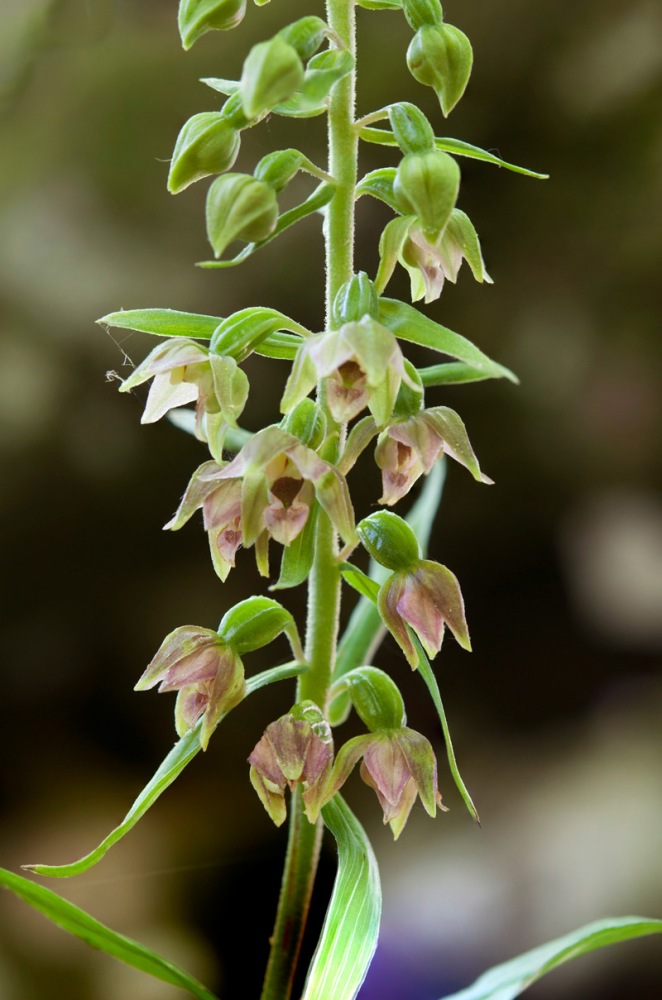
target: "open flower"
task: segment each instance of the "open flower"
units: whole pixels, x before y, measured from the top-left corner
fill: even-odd
[[[282,412],[287,412],[312,391],[320,379],[326,379],[328,405],[335,420],[340,424],[350,421],[367,406],[372,414],[378,427],[382,427],[391,416],[402,380],[416,388],[405,368],[403,355],[394,335],[374,319],[367,315],[359,321],[346,323],[339,329],[308,339],[298,351],[281,403]]]
[[[408,630],[408,625],[414,630],[428,656],[433,658],[441,648],[445,625],[449,627],[460,645],[470,652],[471,647],[465,615],[463,599],[457,578],[445,567],[433,561],[418,559],[410,567],[397,570],[381,587],[378,596],[378,609],[384,623],[399,644],[412,668],[416,668],[418,661],[416,650]]]
[[[345,479],[333,466],[323,460],[295,436],[273,426],[256,433],[231,462],[223,465],[212,462],[204,463],[194,474],[175,516],[165,527],[177,531],[198,508],[202,507],[215,570],[224,581],[234,563],[237,547],[256,545],[259,571],[268,576],[265,552],[270,537],[287,547],[301,533],[308,519],[313,502],[317,499],[330,517],[345,542],[354,541],[354,515]]]
[[[429,473],[437,459],[447,454],[466,467],[477,481],[487,483],[493,482],[481,472],[477,459],[468,438],[464,424],[458,414],[446,407],[435,407],[423,411],[408,419],[393,424],[381,433],[375,451],[375,460],[382,472],[383,494],[379,502],[392,506],[407,493],[421,475]]]
[[[197,342],[181,337],[175,337],[158,345],[122,384],[120,391],[125,392],[153,378],[141,423],[155,422],[172,409],[192,402],[196,402],[196,434],[199,439],[208,442],[212,455],[220,460],[223,446],[224,428],[229,425],[234,426],[245,405],[248,393],[248,379],[233,358],[215,354]]]
[[[492,283],[492,279],[486,270],[477,233],[467,215],[459,209],[454,209],[439,241],[435,244],[428,241],[416,219],[411,225],[401,247],[398,259],[410,274],[412,302],[424,298],[427,304],[439,298],[446,279],[455,284],[463,260],[467,260],[475,279],[479,282]]]
[[[194,626],[181,626],[167,636],[135,687],[137,691],[149,690],[159,683],[159,693],[178,691],[175,713],[176,730],[180,737],[193,728],[201,716],[200,741],[203,750],[207,747],[210,737],[220,718],[238,704],[245,695],[244,669],[240,657],[212,630]]]
[[[267,812],[278,827],[286,820],[285,792],[288,787],[293,792],[297,784],[302,784],[304,808],[310,821],[314,822],[321,803],[321,796],[331,769],[333,746],[330,728],[318,707],[313,702],[304,702],[294,707],[292,711],[270,724],[248,758],[250,765],[250,780]]]
[[[384,815],[384,823],[389,823],[396,840],[400,834],[418,794],[429,816],[435,817],[437,804],[443,809],[437,785],[437,763],[431,746],[427,738],[407,727],[383,730],[356,737],[345,744],[337,754],[324,799],[328,801],[342,786],[358,761],[362,758],[360,774],[365,783],[375,790]]]

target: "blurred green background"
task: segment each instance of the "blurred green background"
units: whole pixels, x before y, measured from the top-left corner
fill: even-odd
[[[432,94],[409,78],[403,57],[411,34],[401,14],[360,12],[359,114],[402,98],[418,102],[443,134],[453,135],[552,176],[543,184],[466,159],[460,201],[480,233],[494,287],[477,286],[465,272],[427,311],[518,372],[523,385],[487,383],[429,393],[429,402],[458,408],[494,488],[479,487],[458,467],[451,468],[431,552],[461,578],[476,652],[467,657],[449,638],[436,667],[463,771],[482,815],[482,832],[470,824],[444,765],[440,733],[423,687],[388,640],[377,660],[401,682],[412,725],[431,736],[440,754],[440,784],[450,812],[432,823],[418,807],[397,846],[356,775],[347,794],[373,837],[384,878],[383,942],[362,998],[432,1000],[469,982],[482,968],[589,920],[611,914],[662,914],[661,822],[662,470],[660,465],[662,265],[662,7],[653,0],[447,2],[444,13],[473,39],[476,66],[466,97],[445,124]],[[130,690],[165,634],[182,623],[214,627],[225,609],[260,585],[249,552],[223,588],[213,575],[199,522],[172,536],[160,533],[205,450],[169,424],[140,427],[144,392],[121,398],[107,370],[126,375],[153,345],[144,337],[96,328],[94,318],[120,308],[159,306],[223,315],[255,303],[279,308],[316,330],[323,321],[320,220],[310,218],[233,272],[203,272],[192,265],[211,256],[204,236],[204,181],[174,200],[165,191],[167,164],[178,130],[189,115],[219,106],[198,77],[236,77],[249,46],[303,13],[322,13],[321,3],[294,0],[253,8],[235,33],[207,35],[185,56],[177,38],[175,0],[0,0],[0,411],[3,688],[0,703],[0,863],[64,862],[88,851],[117,823],[173,742],[171,700]],[[179,779],[135,831],[90,874],[54,887],[101,919],[177,959],[227,998],[257,996],[277,894],[285,832],[274,830],[248,784],[246,758],[267,723],[289,707],[290,688],[258,695],[229,717],[205,754]],[[0,899],[0,996],[5,1000],[166,1000],[181,994],[87,950],[4,893]],[[535,998],[660,1000],[662,955],[651,939],[570,966],[527,994]],[[324,122],[271,120],[245,136],[238,169],[248,169],[269,150],[293,144],[323,163]],[[248,428],[275,419],[286,368],[252,359]],[[365,198],[359,205],[358,266],[375,273],[377,240],[389,212]],[[360,517],[371,510],[380,487],[368,462],[353,479]],[[322,870],[314,920],[320,921],[334,868],[330,850]],[[396,162],[393,152],[365,147],[362,169]],[[255,653],[246,665],[251,673],[274,662]],[[283,602],[300,612],[303,596],[285,591]],[[388,294],[406,296],[406,282],[397,274]]]

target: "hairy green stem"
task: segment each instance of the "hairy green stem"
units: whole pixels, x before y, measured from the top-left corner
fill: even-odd
[[[314,825],[309,823],[303,812],[300,793],[292,799],[288,847],[269,961],[261,1000],[289,1000],[317,869],[322,831],[321,819]],[[325,221],[326,303],[327,328],[330,328],[331,307],[338,289],[353,276],[354,208],[357,168],[358,138],[354,123],[355,75],[353,71],[343,78],[333,90],[328,114],[329,172],[336,181],[336,192],[328,207]],[[325,711],[336,656],[340,602],[341,577],[337,560],[338,546],[336,533],[326,513],[320,510],[316,532],[315,557],[309,582],[306,655],[310,670],[298,680],[297,700],[312,699]],[[327,0],[327,21],[331,29],[346,48],[355,55],[355,0]],[[319,386],[318,399],[325,406],[324,384]],[[327,417],[333,427],[331,416],[327,411]]]

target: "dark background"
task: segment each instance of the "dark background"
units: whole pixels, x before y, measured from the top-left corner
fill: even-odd
[[[480,233],[494,287],[476,285],[466,272],[426,311],[517,371],[523,384],[487,383],[429,393],[428,401],[458,408],[493,487],[478,486],[458,467],[451,468],[431,552],[461,578],[475,650],[469,657],[449,639],[436,665],[461,766],[482,815],[482,832],[471,824],[446,772],[437,721],[418,677],[411,676],[389,640],[377,660],[401,682],[412,726],[427,733],[440,753],[440,785],[451,812],[431,822],[418,806],[397,846],[356,775],[347,794],[372,835],[384,879],[384,919],[380,949],[362,998],[433,1000],[468,983],[483,967],[609,913],[662,914],[660,749],[662,614],[662,550],[660,340],[662,237],[662,9],[650,1],[448,3],[444,11],[474,42],[475,70],[465,98],[446,124],[431,93],[409,78],[403,58],[411,34],[401,14],[360,12],[359,114],[403,98],[419,102],[439,130],[551,175],[544,183],[464,159],[461,201]],[[140,335],[105,333],[93,320],[114,309],[159,306],[223,315],[255,303],[279,308],[316,330],[322,325],[322,246],[318,219],[308,220],[233,272],[204,272],[191,265],[210,256],[203,224],[205,181],[173,200],[166,192],[167,161],[182,121],[219,103],[198,77],[237,76],[249,45],[322,5],[295,0],[254,8],[235,33],[208,35],[184,56],[176,32],[176,4],[155,0],[2,0],[0,42],[2,125],[0,145],[0,412],[3,687],[0,702],[0,863],[15,870],[22,862],[64,862],[85,853],[117,823],[173,742],[171,700],[130,690],[165,634],[184,622],[213,628],[227,607],[260,586],[248,552],[223,588],[213,574],[199,521],[175,535],[161,533],[204,449],[170,425],[139,426],[144,393],[120,397],[105,371],[127,372],[153,345]],[[228,998],[257,996],[277,892],[285,833],[274,830],[249,786],[246,758],[267,723],[289,707],[290,687],[261,693],[228,718],[209,748],[92,873],[54,887],[107,923],[170,955]],[[0,897],[0,996],[5,1000],[147,1000],[181,995],[84,948],[6,894]],[[652,1000],[662,995],[660,944],[651,939],[583,960],[530,990],[530,997],[576,1000]],[[324,121],[271,121],[245,135],[238,169],[249,169],[269,150],[294,144],[323,164]],[[246,427],[276,419],[284,364],[254,360]],[[359,204],[358,266],[375,273],[377,240],[389,213],[366,199]],[[378,479],[367,462],[351,482],[362,517],[378,497]],[[393,152],[365,146],[361,169],[397,162]],[[334,872],[330,849],[317,893],[319,921]],[[246,664],[250,673],[274,662],[257,653]],[[299,611],[303,597],[286,591],[283,601]],[[388,293],[407,295],[401,273]]]

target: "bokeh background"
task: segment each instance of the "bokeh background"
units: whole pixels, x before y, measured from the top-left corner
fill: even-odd
[[[461,578],[476,652],[468,657],[449,639],[437,669],[463,773],[481,810],[483,830],[473,827],[442,763],[440,782],[450,812],[432,823],[418,808],[397,846],[356,775],[347,794],[374,839],[384,878],[384,920],[380,950],[361,996],[367,1000],[432,1000],[469,983],[484,967],[605,914],[662,914],[662,741],[662,479],[660,466],[662,266],[662,8],[653,0],[503,0],[498,5],[447,1],[445,17],[471,35],[476,67],[465,99],[445,124],[433,96],[409,78],[403,57],[411,34],[400,14],[360,12],[360,114],[401,98],[417,101],[445,133],[499,152],[504,158],[552,174],[547,183],[464,160],[461,202],[480,232],[494,287],[476,286],[466,272],[427,311],[518,372],[522,385],[488,383],[431,392],[429,401],[459,408],[494,487],[479,487],[459,468],[450,469],[432,552]],[[160,306],[222,315],[257,302],[279,308],[315,329],[322,323],[322,248],[318,220],[307,220],[234,272],[201,271],[192,265],[210,255],[203,232],[204,182],[173,200],[165,190],[167,163],[179,127],[191,114],[219,106],[197,78],[237,75],[249,45],[322,4],[300,0],[254,8],[232,36],[208,35],[184,56],[176,33],[175,0],[0,0],[0,430],[2,549],[0,748],[0,863],[15,870],[24,862],[64,862],[90,850],[118,821],[173,742],[171,702],[130,690],[165,634],[183,622],[213,627],[225,609],[257,586],[252,554],[244,554],[225,588],[214,578],[199,523],[171,536],[160,533],[204,449],[171,425],[139,426],[144,393],[121,397],[106,371],[125,373],[153,346],[140,335],[107,333],[93,320],[115,309]],[[271,688],[232,713],[210,745],[129,836],[90,874],[55,887],[106,922],[174,957],[227,998],[257,996],[278,889],[285,833],[273,829],[248,784],[246,758],[267,723],[289,707],[290,691]],[[5,893],[0,898],[0,996],[5,1000],[166,1000],[180,993],[90,952]],[[531,1000],[655,1000],[662,996],[662,949],[652,938],[583,960],[530,989]],[[246,135],[238,168],[248,169],[269,150],[295,144],[321,163],[324,123],[273,120]],[[431,735],[443,760],[440,732],[423,686],[387,640],[378,660],[401,681],[412,725]],[[248,365],[253,387],[245,426],[274,419],[286,369],[257,360]],[[374,274],[378,235],[390,215],[377,203],[360,203],[358,265]],[[354,480],[359,515],[370,511],[379,485],[368,463]],[[334,871],[329,847],[316,896],[314,919],[319,927]],[[389,151],[365,147],[363,169],[396,161]],[[255,653],[247,667],[256,671],[273,663]],[[282,600],[300,611],[303,597],[287,591]],[[402,274],[388,292],[407,295]]]

